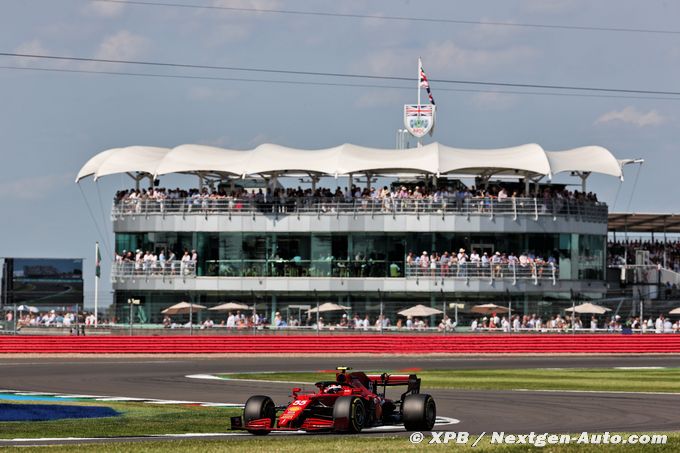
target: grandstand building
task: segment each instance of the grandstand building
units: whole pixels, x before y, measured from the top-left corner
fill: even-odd
[[[230,301],[251,305],[271,320],[278,311],[285,317],[307,317],[305,308],[329,301],[349,308],[350,316],[377,318],[381,313],[395,322],[396,311],[418,304],[444,309],[450,317],[467,312],[471,305],[487,303],[508,306],[520,313],[552,314],[571,305],[573,297],[591,300],[603,299],[607,293],[606,262],[608,207],[585,193],[585,180],[593,172],[621,178],[623,166],[631,161],[617,159],[608,150],[595,146],[552,152],[533,144],[503,149],[478,150],[458,149],[435,143],[411,150],[387,150],[348,145],[311,151],[266,144],[249,151],[230,150],[198,145],[184,145],[169,149],[137,146],[107,150],[89,159],[76,179],[126,173],[133,177],[137,189],[148,181],[148,192],[119,193],[112,210],[117,260],[111,269],[117,319],[126,320],[129,299],[140,299],[140,320],[160,323],[162,309],[184,300],[210,307]],[[172,192],[152,188],[166,175],[177,173],[196,175],[196,190]],[[553,176],[564,173],[572,174],[580,190],[575,194],[550,183]],[[322,313],[328,323],[335,323],[342,312]],[[144,261],[147,250],[155,258]],[[462,181],[474,179],[475,187]],[[441,257],[432,265],[432,255]]]

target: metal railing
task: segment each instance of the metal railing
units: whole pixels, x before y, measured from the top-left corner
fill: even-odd
[[[519,280],[529,280],[536,284],[541,280],[550,280],[554,286],[559,276],[558,267],[553,263],[546,262],[542,263],[533,262],[525,264],[495,263],[484,264],[460,263],[449,265],[438,264],[434,267],[424,267],[417,264],[407,265],[403,262],[376,260],[210,260],[205,262],[205,277],[232,277],[339,278],[390,278],[460,280],[487,280],[491,282],[497,280],[510,281],[513,285]],[[112,263],[112,278],[119,279],[140,277],[181,278],[196,278],[196,263],[189,261],[183,262],[159,263],[146,265],[128,261]]]
[[[607,223],[608,210],[606,204],[597,202],[554,198],[508,198],[502,201],[492,197],[444,198],[438,200],[428,199],[371,198],[367,199],[321,198],[308,197],[298,198],[283,198],[268,200],[237,198],[215,198],[191,197],[175,199],[125,199],[114,202],[112,213],[113,219],[130,216],[201,215],[205,216],[216,215],[269,215],[277,217],[296,215],[338,216],[343,215],[363,216],[368,215],[430,215],[485,216],[492,218],[499,216],[509,217],[516,219],[520,216],[533,218],[537,221],[540,217],[565,218],[573,218],[582,221]]]
[[[111,279],[133,278],[140,277],[147,278],[151,277],[160,278],[192,278],[196,277],[196,264],[194,261],[150,262],[117,261],[112,264],[111,275]]]
[[[270,260],[206,260],[206,276],[235,277],[330,277],[345,278],[394,277],[403,277],[403,262],[397,262],[381,260],[343,260],[329,259],[311,260],[295,259],[291,260],[274,259]]]
[[[559,276],[558,268],[553,262],[529,262],[525,264],[501,263],[455,263],[451,265],[422,266],[416,263],[406,266],[406,278],[458,279],[486,279],[492,282],[496,280],[510,280],[514,284],[519,280],[532,280],[535,284],[544,279],[551,280],[554,286]]]
[[[660,264],[643,264],[645,265],[631,264],[622,265],[620,264],[611,264],[607,267],[620,273],[620,280],[630,284],[654,285],[658,284],[671,286],[680,287],[680,273],[664,267]]]
[[[671,334],[680,334],[680,330],[657,331],[653,328],[625,329],[598,328],[594,330],[588,327],[573,329],[569,326],[558,328],[499,328],[479,327],[473,330],[467,321],[464,325],[457,325],[450,327],[433,326],[429,327],[398,327],[394,325],[380,328],[374,325],[359,328],[330,324],[325,324],[318,329],[316,325],[306,326],[297,326],[247,325],[231,328],[217,324],[211,327],[205,327],[200,323],[193,323],[193,335],[229,335],[233,336],[246,335],[293,335],[308,334],[312,335],[355,334],[359,335],[376,334],[420,335],[437,333],[444,334],[489,335],[504,334],[525,335],[558,334],[570,335],[617,334],[628,333],[642,335]],[[186,324],[175,324],[167,327],[162,324],[135,324],[131,333],[128,324],[109,324],[101,323],[96,327],[86,325],[84,331],[86,336],[101,335],[116,335],[131,334],[135,336],[162,336],[187,335],[191,328]],[[71,327],[63,327],[35,325],[22,327],[16,334],[33,336],[44,335],[57,335],[68,336],[73,334]],[[437,324],[442,318],[438,314],[435,318]],[[11,330],[5,334],[13,334]]]

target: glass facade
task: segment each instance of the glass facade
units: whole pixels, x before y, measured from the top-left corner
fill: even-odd
[[[477,251],[480,255],[485,251],[490,256],[496,252],[541,256],[546,261],[552,256],[559,267],[559,280],[603,280],[605,271],[606,237],[595,235],[546,233],[540,234],[497,234],[454,232],[352,233],[282,233],[149,232],[145,233],[116,233],[116,252],[143,250],[158,253],[165,249],[167,257],[172,250],[179,260],[185,250],[196,250],[198,255],[197,276],[245,276],[326,277],[403,277],[406,255],[411,251],[417,256],[426,251],[430,254],[447,252],[455,254],[460,248]]]

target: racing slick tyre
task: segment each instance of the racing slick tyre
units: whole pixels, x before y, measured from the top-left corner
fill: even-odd
[[[407,431],[430,431],[434,425],[436,417],[436,405],[434,400],[431,395],[425,394],[412,394],[405,397],[402,404],[402,413],[404,425]]]
[[[244,409],[244,425],[247,426],[248,422],[254,420],[266,418],[270,419],[271,421],[270,427],[274,427],[276,412],[275,404],[270,397],[261,395],[256,395],[251,397],[246,401]],[[269,434],[270,430],[249,430],[247,431],[255,435],[265,435]]]
[[[364,403],[360,398],[351,396],[344,396],[338,398],[334,404],[333,413],[334,429],[336,432],[357,433],[362,430],[366,422],[366,413]]]

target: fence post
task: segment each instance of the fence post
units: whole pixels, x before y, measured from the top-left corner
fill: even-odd
[[[538,221],[538,213],[537,200],[534,196],[534,220],[537,221]]]
[[[556,286],[556,268],[555,264],[551,262],[552,280],[553,287],[555,284]]]

